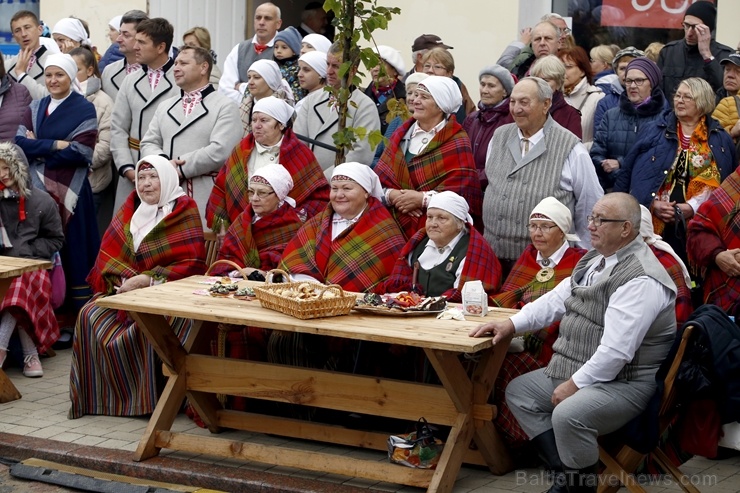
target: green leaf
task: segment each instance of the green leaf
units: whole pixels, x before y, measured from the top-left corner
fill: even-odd
[[[369,144],[371,148],[376,148],[382,141],[387,147],[389,140],[384,137],[380,130],[373,130],[367,135],[367,139]]]
[[[341,4],[341,0],[325,0],[323,8],[326,12],[333,11],[338,19],[340,16]]]

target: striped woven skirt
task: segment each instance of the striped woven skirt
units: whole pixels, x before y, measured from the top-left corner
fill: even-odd
[[[72,405],[68,418],[74,419],[87,414],[119,416],[138,416],[152,413],[157,401],[156,374],[161,371],[152,348],[135,322],[129,319],[122,322],[118,311],[96,306],[94,301],[103,295],[97,294],[81,309],[76,323],[73,347],[73,356],[70,380],[70,398]],[[168,318],[169,323],[182,342],[186,339],[192,326],[191,319]]]

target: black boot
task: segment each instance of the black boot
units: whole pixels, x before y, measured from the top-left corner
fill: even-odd
[[[566,471],[567,481],[568,486],[567,489],[568,493],[594,493],[597,491],[598,483],[598,461],[596,464],[579,470],[570,470]]]
[[[544,464],[548,477],[552,479],[553,484],[547,493],[568,493],[566,478],[563,466],[559,456],[555,439],[554,431],[551,429],[531,439],[531,442],[540,458]]]

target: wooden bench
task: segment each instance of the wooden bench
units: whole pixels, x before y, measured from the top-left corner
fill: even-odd
[[[43,269],[49,269],[53,266],[50,261],[38,260],[14,257],[0,256],[0,300],[2,300],[7,292],[13,280],[26,272]],[[0,403],[10,402],[21,398],[21,395],[2,369],[0,369]]]
[[[198,283],[202,276],[188,278],[97,300],[100,306],[127,311],[145,334],[164,364],[167,383],[134,456],[135,461],[154,457],[163,448],[262,462],[428,488],[432,492],[450,492],[463,461],[485,465],[495,474],[504,474],[512,469],[512,462],[492,423],[497,409],[487,401],[509,344],[493,346],[490,338],[469,338],[467,333],[482,322],[481,318],[471,317],[466,321],[438,320],[434,317],[391,318],[357,314],[304,321],[261,307],[258,301],[242,301],[193,294],[207,286]],[[415,421],[422,415],[431,423],[451,427],[437,470],[424,470],[333,455],[172,432],[171,427],[185,397],[191,402],[211,432],[218,433],[223,427],[381,450],[385,450],[387,435],[346,429],[337,426],[245,412],[224,410],[215,394],[234,395]],[[209,343],[218,322],[422,348],[443,384],[433,385],[210,356]],[[197,322],[182,346],[166,321],[166,316],[191,318]],[[470,377],[459,360],[462,353],[477,354],[477,363]],[[498,309],[490,311],[487,319],[508,318],[515,310]],[[478,450],[469,448],[474,441]]]

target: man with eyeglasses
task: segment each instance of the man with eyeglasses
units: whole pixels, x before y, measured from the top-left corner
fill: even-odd
[[[689,6],[686,11],[682,25],[685,35],[683,39],[667,43],[660,53],[658,63],[663,75],[663,92],[669,97],[673,94],[681,81],[690,77],[699,77],[705,79],[712,87],[715,92],[722,87],[723,79],[723,72],[719,62],[727,57],[733,51],[730,47],[716,42],[712,37],[716,26],[716,19],[717,11],[713,3],[705,1],[699,1]]]
[[[577,264],[572,274],[548,293],[523,307],[521,311],[508,320],[486,323],[471,331],[471,337],[492,337],[495,345],[516,334],[539,329],[560,320],[559,335],[553,346],[554,353],[547,367],[521,376],[509,383],[506,390],[507,404],[548,469],[554,473],[556,481],[551,492],[596,492],[598,483],[597,468],[599,460],[598,436],[614,432],[644,411],[656,390],[655,375],[675,339],[676,324],[675,311],[676,285],[640,235],[641,211],[637,200],[625,193],[611,193],[598,200],[587,219],[593,248]]]
[[[740,53],[733,53],[720,62],[724,69],[723,88],[717,91],[718,103],[712,115],[725,129],[732,137],[736,144],[740,144]]]

